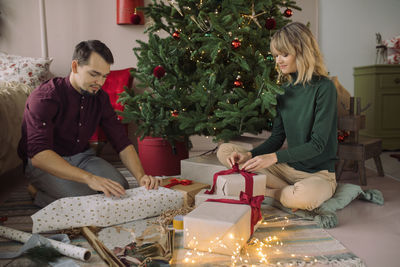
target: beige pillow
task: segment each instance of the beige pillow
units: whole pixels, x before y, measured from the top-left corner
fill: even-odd
[[[17,153],[18,142],[21,136],[21,126],[26,99],[32,90],[32,88],[27,85],[21,83],[0,81],[0,128],[1,126],[0,135],[0,174],[16,167],[22,162]]]

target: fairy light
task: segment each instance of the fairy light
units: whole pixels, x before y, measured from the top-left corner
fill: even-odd
[[[207,259],[207,253],[212,253],[221,249],[227,250],[232,249],[230,258],[231,262],[231,266],[255,266],[258,264],[270,264],[269,258],[273,255],[279,256],[285,253],[284,242],[278,237],[281,235],[270,235],[261,239],[254,237],[247,243],[243,246],[240,245],[244,239],[235,237],[234,233],[230,233],[225,236],[217,236],[212,240],[210,240],[208,248],[203,249],[208,252],[202,252],[198,251],[199,239],[195,236],[193,236],[189,245],[191,250],[186,253],[182,262],[183,263],[196,265]],[[298,255],[293,253],[289,256],[295,261],[300,260],[308,264],[319,261],[315,257],[307,255]],[[281,216],[283,217],[275,217],[267,220],[263,220],[259,223],[263,225],[269,223],[275,223],[282,222],[286,224],[290,223],[289,218]],[[293,266],[293,264],[289,262],[283,262],[279,261],[274,263],[278,266]],[[285,231],[285,226],[281,227],[281,232]],[[189,236],[188,230],[186,233]]]

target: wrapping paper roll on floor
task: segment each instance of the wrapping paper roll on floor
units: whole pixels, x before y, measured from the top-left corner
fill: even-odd
[[[91,252],[84,248],[72,245],[54,240],[46,238],[57,251],[66,256],[84,261],[89,260],[91,256]],[[0,226],[0,236],[9,239],[20,242],[25,243],[32,237],[32,234],[17,230],[8,227]]]

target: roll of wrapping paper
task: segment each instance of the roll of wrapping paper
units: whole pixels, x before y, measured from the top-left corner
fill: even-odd
[[[89,260],[91,256],[91,252],[84,248],[57,241],[51,239],[47,239],[56,250],[60,253],[66,256],[84,261]],[[17,230],[8,227],[0,226],[0,237],[2,237],[20,242],[25,243],[31,238],[32,234]]]

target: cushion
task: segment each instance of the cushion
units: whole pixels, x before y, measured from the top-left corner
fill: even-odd
[[[50,74],[49,70],[52,59],[26,57],[15,55],[11,55],[1,52],[0,53],[0,80],[12,82],[12,81],[22,83],[34,88],[41,84],[43,82],[50,78]]]
[[[125,68],[127,69],[116,70],[110,71],[102,87],[102,88],[109,96],[112,107],[116,110],[123,111],[123,106],[118,102],[119,94],[123,92],[126,87],[130,88],[132,86],[132,82],[133,78],[130,73],[131,68]],[[99,126],[94,134],[88,141],[94,142],[99,141],[106,141],[106,136]],[[118,116],[122,121],[122,118],[119,114]],[[126,129],[127,131],[127,126]]]
[[[360,195],[363,191],[359,185],[351,184],[345,184],[339,183],[336,189],[334,196],[323,203],[319,209],[331,210],[333,211],[344,208],[346,206],[352,201]]]
[[[19,140],[21,136],[21,127],[23,114],[26,100],[32,89],[30,86],[16,82],[8,82],[0,81],[0,123],[1,127],[0,136],[0,174],[1,174],[16,167],[21,164],[21,160],[17,154],[17,148]]]
[[[382,193],[378,190],[374,189],[368,189],[364,191],[359,185],[351,184],[345,184],[339,183],[333,196],[322,204],[321,206],[311,211],[303,210],[298,210],[294,212],[290,209],[285,207],[280,203],[269,197],[265,197],[264,204],[268,204],[278,208],[288,213],[293,214],[304,219],[311,220],[315,221],[320,227],[327,228],[332,228],[336,226],[338,222],[336,211],[342,209],[352,202],[356,198],[374,203],[379,205],[383,205],[384,201]]]
[[[119,103],[117,103],[118,97],[119,99],[119,94],[123,92],[125,88],[126,87],[130,88],[132,84],[132,77],[130,73],[131,68],[125,68],[127,69],[109,71],[110,72],[103,86],[102,87],[103,90],[108,93],[110,100],[111,104],[115,110],[118,110],[123,111],[123,106]]]

